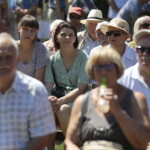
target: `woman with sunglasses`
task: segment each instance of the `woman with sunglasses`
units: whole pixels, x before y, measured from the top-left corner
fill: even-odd
[[[69,124],[65,141],[66,150],[78,150],[82,147],[83,150],[93,150],[97,149],[108,150],[133,150],[137,149],[141,150],[145,150],[148,141],[150,136],[146,129],[149,124],[147,113],[147,110],[145,98],[143,94],[138,92],[134,92],[117,83],[117,79],[123,74],[123,65],[119,54],[115,50],[111,48],[104,47],[96,51],[90,56],[86,65],[86,70],[89,76],[97,82],[100,86],[97,87],[91,91],[81,96],[76,99],[73,107]],[[108,103],[109,107],[106,112],[99,111],[99,104],[102,98],[104,100]],[[102,79],[105,77],[107,80],[107,87],[104,88],[101,85]],[[98,93],[103,89],[103,93]]]
[[[136,21],[134,25],[134,34],[138,32],[140,30],[145,29],[149,29],[150,31],[150,16],[141,16],[143,17],[139,17]],[[135,41],[131,41],[130,43],[129,41],[129,45],[133,48],[136,49],[135,46],[136,48]]]
[[[108,23],[110,24],[103,24],[101,27],[101,32],[105,34],[107,36],[109,45],[107,46],[114,48],[121,56],[121,58],[126,69],[132,66],[137,63],[136,57],[136,53],[127,43],[127,39],[131,38],[130,37],[129,29],[129,25],[124,19],[118,18],[114,18]]]
[[[48,58],[48,54],[46,49],[44,45],[36,40],[37,34],[38,28],[39,30],[39,25],[35,17],[30,15],[24,15],[26,16],[22,17],[18,24],[18,30],[20,38],[21,39],[17,41],[17,43],[19,47],[20,59],[20,61],[17,68],[20,71],[41,81],[43,81],[45,69],[46,64],[47,66]]]
[[[86,91],[89,80],[85,71],[85,66],[87,59],[87,55],[83,52],[81,50],[77,49],[78,43],[77,35],[75,29],[71,24],[66,22],[63,22],[58,25],[54,34],[54,44],[56,49],[60,49],[51,57],[50,56],[50,60],[47,67],[46,66],[45,79],[45,84],[51,96],[49,98],[52,103],[53,109],[58,119],[59,123],[64,135],[66,135],[66,131],[67,129],[71,111],[73,103],[76,97],[82,94]],[[64,92],[63,91],[65,92],[61,94],[60,92]],[[54,86],[55,83],[55,88]]]

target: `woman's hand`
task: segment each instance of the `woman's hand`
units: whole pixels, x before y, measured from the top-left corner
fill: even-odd
[[[147,146],[146,150],[150,150],[150,141]]]
[[[48,98],[51,102],[53,109],[53,110],[56,114],[57,110],[61,107],[61,105],[65,104],[63,102],[63,97],[62,97],[58,99],[57,97],[53,96],[49,96]]]
[[[58,98],[54,96],[49,96],[48,98],[50,101],[51,102],[54,113],[58,110],[57,109]]]
[[[103,90],[103,92],[101,96],[107,101],[109,101],[110,108],[110,112],[114,113],[114,111],[116,111],[120,109],[121,108],[118,100],[118,96],[114,93],[113,89],[112,89],[107,88]]]

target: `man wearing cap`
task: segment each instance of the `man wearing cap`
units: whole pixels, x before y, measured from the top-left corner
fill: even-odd
[[[129,26],[127,22],[125,20],[118,18],[114,18],[108,23],[110,24],[104,24],[101,26],[101,30],[108,38],[109,46],[110,46],[117,50],[120,55],[121,55],[123,63],[125,66],[125,68],[128,68],[132,66],[137,62],[136,57],[136,53],[126,42],[126,41],[130,36],[129,30]]]
[[[77,32],[82,31],[86,28],[83,26],[84,25],[80,23],[80,19],[81,20],[83,15],[83,11],[82,8],[78,7],[72,7],[69,11],[69,22],[76,28]]]
[[[93,9],[89,12],[87,19],[81,20],[80,22],[86,26],[86,30],[78,33],[79,46],[77,47],[81,50],[83,50],[88,56],[90,53],[91,49],[99,45],[99,43],[97,41],[96,34],[95,32],[96,26],[98,23],[103,21],[103,18],[101,10]]]
[[[149,111],[149,118],[150,116],[150,30],[145,29],[138,31],[134,36],[134,40],[136,44],[136,51],[138,63],[135,65],[125,70],[124,75],[117,81],[121,84],[135,91],[138,91],[144,93],[145,97],[146,97]]]

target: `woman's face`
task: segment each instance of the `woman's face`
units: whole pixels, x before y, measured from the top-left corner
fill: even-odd
[[[57,41],[60,45],[60,47],[66,47],[73,46],[74,43],[76,39],[75,34],[73,30],[74,29],[68,28],[64,27],[66,28],[62,28],[59,33],[58,32],[57,39],[59,41]]]
[[[26,41],[33,41],[35,39],[37,32],[38,31],[34,28],[33,28],[26,26],[21,26],[23,27],[18,27],[18,31],[20,35],[20,39],[22,39]]]
[[[102,78],[104,77],[108,79],[108,85],[112,86],[111,85],[115,83],[118,78],[117,72],[117,68],[115,64],[111,62],[107,61],[99,61],[101,62],[97,63],[94,64],[92,69],[93,69],[94,80],[99,84]]]

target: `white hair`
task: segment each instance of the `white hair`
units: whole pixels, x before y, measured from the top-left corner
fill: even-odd
[[[64,22],[64,20],[58,19],[57,19],[50,24],[50,29],[49,27],[50,32],[51,32],[55,31],[58,25],[62,22]]]
[[[16,53],[16,56],[19,56],[19,49],[17,43],[11,35],[5,32],[1,32],[3,33],[0,33],[0,42],[5,41],[10,41],[15,49]]]

